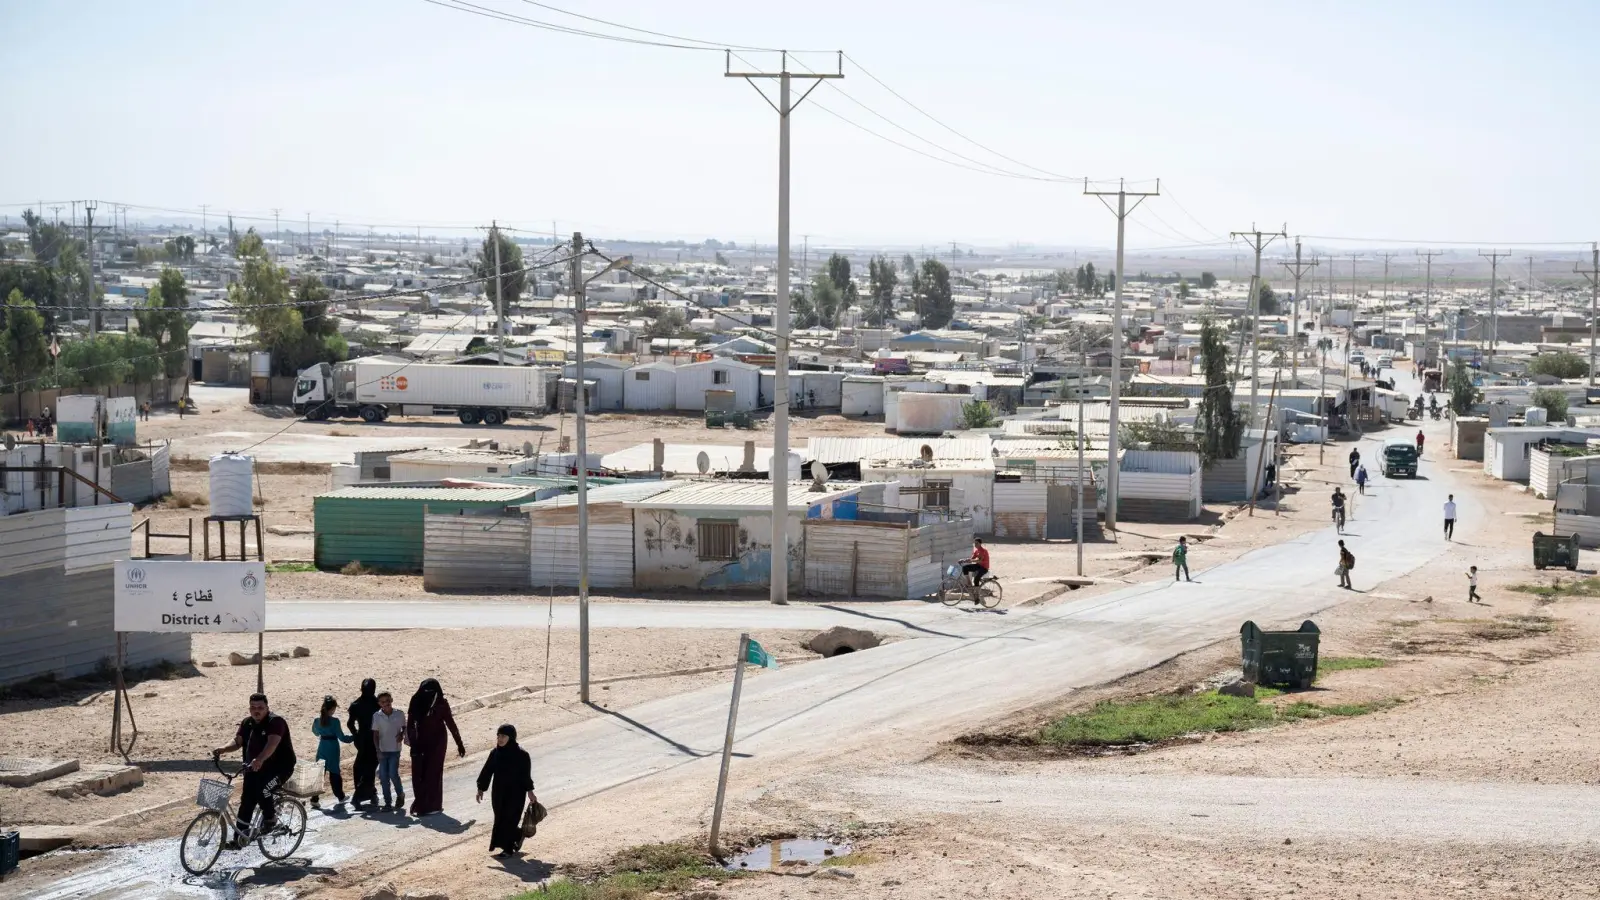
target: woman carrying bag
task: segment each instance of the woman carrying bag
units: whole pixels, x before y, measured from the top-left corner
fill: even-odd
[[[517,744],[515,726],[504,724],[497,731],[497,745],[490,753],[477,779],[477,802],[481,803],[486,790],[491,792],[491,803],[494,814],[490,850],[500,849],[499,857],[504,858],[520,852],[524,836],[524,797],[531,811],[538,810],[529,754]]]

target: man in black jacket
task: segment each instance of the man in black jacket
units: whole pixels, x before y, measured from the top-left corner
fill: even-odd
[[[214,758],[242,747],[245,766],[234,844],[241,847],[249,830],[249,822],[258,805],[262,808],[262,826],[256,836],[269,833],[277,826],[275,804],[277,791],[290,775],[296,764],[291,731],[286,721],[269,710],[267,696],[258,693],[251,696],[249,705],[250,715],[241,722],[231,743],[213,750]]]

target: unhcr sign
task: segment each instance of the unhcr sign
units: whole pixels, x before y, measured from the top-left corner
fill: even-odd
[[[142,559],[117,561],[114,571],[114,631],[122,632],[263,632],[265,613],[265,570],[262,562],[224,562],[156,561]]]

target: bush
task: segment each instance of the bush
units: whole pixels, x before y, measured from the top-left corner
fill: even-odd
[[[1528,363],[1528,373],[1538,375],[1545,375],[1561,379],[1572,379],[1586,377],[1589,371],[1588,363],[1576,354],[1564,351],[1537,355]]]
[[[364,566],[359,560],[352,560],[343,566],[340,573],[347,576],[359,576],[376,574],[376,569]]]
[[[1562,390],[1551,388],[1539,388],[1533,392],[1531,399],[1532,406],[1543,407],[1548,413],[1550,423],[1564,422],[1567,418],[1568,406],[1568,397]]]
[[[998,421],[987,401],[976,400],[962,405],[962,413],[965,427],[969,429],[979,429],[992,427]]]

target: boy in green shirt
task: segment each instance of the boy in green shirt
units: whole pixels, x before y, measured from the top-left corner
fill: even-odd
[[[1188,547],[1186,541],[1186,536],[1181,536],[1178,543],[1173,551],[1172,557],[1175,568],[1175,582],[1179,580],[1180,573],[1183,580],[1191,581],[1187,564],[1187,557]]]

